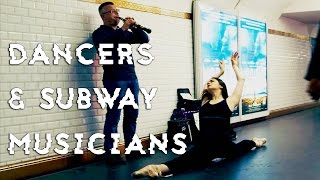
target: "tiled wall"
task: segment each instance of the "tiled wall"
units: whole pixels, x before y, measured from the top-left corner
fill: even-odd
[[[27,157],[18,147],[15,155],[9,155],[7,150],[8,146],[8,134],[12,133],[21,139],[27,132],[32,135],[36,132],[41,134],[40,139],[44,140],[44,133],[50,133],[54,136],[58,133],[64,132],[69,134],[78,133],[85,133],[84,139],[94,132],[102,132],[105,112],[98,105],[86,110],[77,110],[76,99],[74,97],[72,109],[68,110],[61,110],[56,106],[51,110],[44,110],[39,107],[40,102],[46,103],[41,99],[40,92],[45,87],[55,88],[60,87],[64,89],[63,94],[67,95],[67,88],[71,87],[75,88],[82,87],[90,88],[103,86],[101,80],[103,71],[100,65],[85,66],[78,63],[76,58],[72,59],[71,65],[67,65],[62,58],[60,65],[52,65],[53,56],[52,49],[54,42],[63,48],[66,43],[70,43],[73,50],[82,43],[90,41],[91,34],[102,22],[97,12],[98,4],[78,1],[56,0],[3,0],[0,1],[1,10],[1,31],[0,102],[1,112],[0,141],[0,165],[8,164],[43,157],[31,150],[31,154]],[[126,9],[121,9],[122,17],[132,16],[143,25],[150,27],[153,31],[150,36],[152,48],[150,52],[155,58],[152,64],[145,66],[135,63],[140,85],[148,90],[155,86],[159,89],[152,103],[152,109],[146,111],[142,95],[140,95],[140,114],[138,120],[137,134],[141,137],[148,136],[149,133],[156,134],[166,131],[168,119],[176,105],[176,89],[181,87],[190,88],[193,93],[193,64],[191,23],[190,19],[185,19],[134,11]],[[20,65],[9,65],[9,43],[21,43],[27,51],[28,60]],[[10,90],[17,86],[23,90],[22,98],[25,104],[25,110],[12,110],[7,102],[10,98]],[[40,63],[33,65],[26,65],[32,57],[33,49],[41,42],[51,64],[47,65]],[[70,149],[75,146],[75,139],[70,135]],[[134,59],[140,57],[133,47]],[[83,55],[89,57],[93,56],[92,52]],[[118,131],[122,133],[121,121]],[[63,103],[68,99],[65,95]],[[45,147],[43,142],[40,147]],[[53,144],[57,144],[53,138]],[[85,146],[85,139],[82,146]]]
[[[307,81],[303,79],[306,73],[307,68],[309,63],[310,55],[310,45],[309,41],[292,38],[285,37],[277,35],[269,34],[268,39],[268,69],[269,103],[270,110],[275,110],[309,102],[312,102],[306,92]]]
[[[44,110],[39,107],[40,102],[46,103],[41,99],[40,92],[45,87],[55,88],[60,87],[64,90],[62,94],[67,95],[67,88],[71,87],[75,88],[82,87],[89,88],[102,87],[101,81],[103,70],[97,63],[91,66],[84,66],[77,63],[77,59],[73,57],[71,65],[67,65],[62,59],[60,65],[44,65],[40,62],[33,65],[27,65],[37,44],[41,43],[51,63],[53,58],[52,48],[54,42],[63,48],[66,43],[70,43],[73,50],[82,43],[90,42],[91,33],[102,23],[97,11],[98,5],[94,3],[74,0],[0,0],[0,7],[0,156],[0,166],[28,160],[33,160],[47,155],[39,155],[32,150],[30,156],[23,154],[22,148],[16,148],[16,155],[8,155],[8,134],[12,133],[19,138],[23,137],[26,133],[41,133],[41,147],[45,146],[44,139],[46,133],[51,133],[54,138],[56,134],[64,132],[68,134],[79,133],[85,133],[83,145],[84,147],[87,137],[96,132],[102,132],[105,112],[93,101],[94,106],[87,110],[78,110],[74,98],[72,108],[68,110],[62,110],[56,106],[51,110]],[[145,110],[142,96],[140,94],[140,114],[138,120],[137,134],[141,137],[148,136],[149,133],[158,134],[166,131],[168,121],[172,112],[176,105],[176,88],[190,88],[193,94],[194,86],[192,26],[192,20],[143,12],[139,12],[121,8],[121,16],[133,16],[138,22],[152,29],[150,36],[152,48],[150,51],[155,58],[151,65],[143,66],[136,63],[136,69],[140,82],[140,86],[146,88],[157,87],[158,91],[153,101],[151,110]],[[308,44],[294,39],[270,35],[268,44],[269,50],[269,72],[270,102],[271,109],[276,109],[309,101],[303,89],[305,83],[302,78],[308,59]],[[155,1],[134,1],[134,2],[157,7],[191,13],[191,0],[187,1],[184,5],[177,1]],[[9,65],[9,54],[8,50],[10,42],[22,44],[27,51],[28,59],[22,65]],[[23,90],[22,98],[25,104],[25,110],[12,110],[7,102],[10,98],[10,90],[17,86]],[[75,139],[70,135],[69,139],[70,151],[75,145]],[[95,56],[90,50],[83,55],[89,57]],[[138,54],[134,51],[134,59],[138,59]],[[118,131],[122,133],[121,121]],[[57,146],[53,137],[53,147]],[[56,154],[51,150],[49,155]],[[63,103],[68,99],[65,95]],[[295,25],[288,28],[296,29]],[[300,74],[293,74],[299,70]],[[286,83],[289,78],[290,83]]]

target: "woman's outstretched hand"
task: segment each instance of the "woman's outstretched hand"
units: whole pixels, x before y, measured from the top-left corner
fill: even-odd
[[[244,85],[245,80],[244,77],[241,72],[239,66],[238,68],[238,63],[239,57],[238,52],[234,52],[236,53],[232,53],[231,60],[232,67],[235,73],[237,79],[237,83],[235,88],[232,94],[232,95],[227,98],[227,103],[231,111],[233,111],[238,104],[239,104],[241,97]]]
[[[225,62],[223,61],[219,61],[219,65],[220,71],[224,72],[225,70]]]
[[[232,65],[234,65],[238,66],[238,62],[239,58],[238,52],[234,52],[236,53],[232,53],[231,57],[231,61]]]

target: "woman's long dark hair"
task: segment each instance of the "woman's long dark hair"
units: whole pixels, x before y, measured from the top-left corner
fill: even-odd
[[[202,105],[213,98],[212,96],[213,95],[209,93],[206,86],[208,85],[206,84],[205,83],[205,87],[202,93],[201,97]],[[222,90],[222,97],[225,99],[229,98],[228,97],[228,93],[226,85],[221,79],[217,78],[210,78],[212,79],[216,79],[218,82],[222,87],[221,92]]]

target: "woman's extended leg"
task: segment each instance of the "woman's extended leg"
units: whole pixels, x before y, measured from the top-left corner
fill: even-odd
[[[227,158],[234,157],[238,157],[246,153],[251,151],[254,147],[261,147],[265,144],[267,140],[264,138],[254,138],[251,140],[244,140],[238,143],[236,143],[230,142],[229,146],[227,148],[227,155],[226,153]]]
[[[184,154],[167,162],[166,163],[157,165],[153,164],[146,166],[140,170],[136,171],[131,175],[134,177],[160,177],[165,175],[179,172],[184,171],[190,169],[198,168],[204,166],[205,166],[209,163],[212,158],[208,158],[208,154],[204,151],[200,149],[200,147],[195,146]]]
[[[216,151],[211,148],[205,148],[204,146],[200,147],[201,146],[196,146],[191,149],[184,154],[174,159],[163,164],[159,164],[157,165],[153,164],[146,166],[140,170],[136,171],[131,175],[134,177],[160,177],[169,174],[185,171],[185,170],[199,168],[207,166],[215,156],[219,156],[220,154],[228,158],[240,156],[250,151],[255,147],[260,147],[266,143],[266,138],[253,138],[253,140],[244,140],[236,144],[230,141],[230,144],[225,147],[217,148],[223,153],[219,153]]]

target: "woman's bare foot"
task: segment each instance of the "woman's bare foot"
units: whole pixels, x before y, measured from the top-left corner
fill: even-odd
[[[257,138],[255,137],[251,140],[255,142],[257,148],[258,147],[262,147],[267,141],[267,139],[265,138]]]

